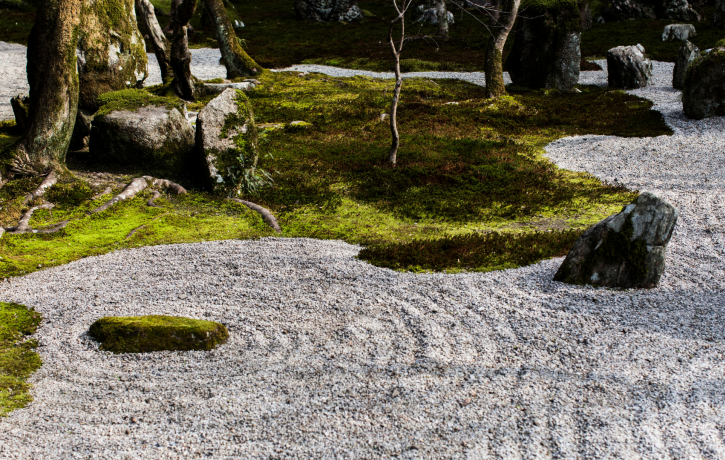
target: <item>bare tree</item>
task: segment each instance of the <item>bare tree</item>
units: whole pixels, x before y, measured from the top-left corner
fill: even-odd
[[[445,0],[435,0],[436,12],[438,23],[438,35],[446,40],[449,36],[449,32],[448,13]]]
[[[162,79],[165,83],[170,75],[170,58],[169,53],[170,49],[170,45],[163,32],[158,22],[153,5],[147,0],[135,0],[136,7],[138,12],[137,16],[144,25],[148,33],[149,38],[152,44],[160,68]]]
[[[186,100],[195,100],[197,93],[191,72],[190,66],[191,60],[191,54],[188,48],[188,23],[196,10],[197,0],[172,0],[171,18],[170,23],[173,28],[173,35],[170,59],[170,64],[175,76],[174,83],[174,89],[178,96]]]
[[[256,63],[243,49],[225,10],[222,0],[204,0],[205,10],[213,18],[216,33],[218,46],[221,52],[224,63],[227,70],[227,78],[230,79],[247,76],[256,76],[262,72],[263,68]]]
[[[497,27],[493,28],[492,33],[493,37],[489,44],[486,55],[484,69],[485,73],[487,97],[495,98],[506,95],[505,85],[503,77],[503,50],[507,39],[513,27],[517,17],[521,0],[504,0],[500,3],[503,8],[498,10],[498,16]],[[501,19],[502,15],[504,18],[502,23]]]
[[[65,157],[74,128],[78,106],[79,90],[79,80],[76,50],[80,28],[81,2],[73,0],[41,0],[38,6],[35,22],[30,34],[28,45],[28,64],[27,69],[30,94],[28,127],[23,138],[10,148],[11,160],[9,167],[4,168],[3,173],[27,175],[43,173],[61,166],[65,161]]]
[[[398,14],[391,22],[389,28],[388,41],[393,55],[394,63],[394,70],[396,79],[390,114],[390,125],[392,136],[392,140],[388,162],[395,166],[397,159],[397,153],[400,143],[400,139],[397,124],[397,108],[403,83],[400,65],[400,59],[405,41],[405,13],[410,6],[413,0],[401,0],[401,5],[398,4],[398,0],[392,0]],[[400,39],[397,46],[393,36],[395,26],[399,21],[401,25]]]

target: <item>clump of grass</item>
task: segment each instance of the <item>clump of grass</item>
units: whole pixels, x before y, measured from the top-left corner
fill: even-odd
[[[27,340],[27,337],[35,332],[41,320],[40,314],[19,304],[0,302],[0,416],[5,416],[12,410],[24,407],[33,400],[29,392],[30,386],[27,382],[27,378],[43,364],[38,354],[33,351],[37,346],[37,342],[33,340]]]
[[[581,234],[581,230],[565,230],[561,231],[521,233],[500,233],[455,235],[438,238],[416,240],[409,242],[376,244],[361,250],[358,257],[374,265],[398,270],[419,271],[487,271],[510,268],[531,264],[548,258],[562,256],[566,254],[573,243]]]

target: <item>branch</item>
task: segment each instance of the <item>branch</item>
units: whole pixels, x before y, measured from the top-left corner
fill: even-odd
[[[242,204],[246,206],[252,210],[258,212],[262,217],[265,222],[278,233],[281,233],[281,230],[275,218],[269,210],[254,203],[236,198],[228,198],[228,200],[236,202]]]

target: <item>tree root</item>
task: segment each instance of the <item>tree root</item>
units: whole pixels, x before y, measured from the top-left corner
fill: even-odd
[[[169,213],[165,213],[158,216],[151,220],[148,224],[144,224],[133,229],[127,234],[125,238],[126,240],[130,238],[138,231],[146,227],[151,223],[168,214]]]
[[[124,188],[122,192],[101,206],[89,212],[89,215],[95,214],[106,210],[115,204],[121,201],[132,198],[140,192],[146,189],[149,185],[157,187],[162,187],[170,189],[178,194],[184,194],[188,192],[180,185],[166,179],[157,179],[150,176],[143,176],[134,179]],[[152,198],[152,201],[157,198]]]
[[[147,206],[152,207],[161,207],[161,206],[155,203],[155,200],[161,197],[161,193],[157,191],[154,191],[153,194],[152,198],[147,202]]]
[[[112,191],[111,187],[106,187],[105,189],[92,197],[91,200],[95,200],[106,194],[110,193]]]
[[[50,173],[34,191],[26,196],[22,204],[24,206],[26,205],[35,199],[43,196],[46,190],[52,186],[57,183],[58,179],[56,174],[54,171]]]
[[[30,228],[29,223],[34,212],[39,209],[51,209],[55,206],[51,203],[44,203],[44,204],[30,208],[21,218],[17,226],[5,228],[3,233],[6,232],[9,234],[16,234],[37,233],[48,234],[57,232],[64,228],[69,222],[68,220],[59,223],[51,226],[39,229]],[[1,232],[0,236],[2,236]]]
[[[259,213],[262,217],[265,222],[278,233],[281,233],[281,230],[275,218],[269,210],[254,203],[236,198],[228,198],[228,200],[236,202],[242,204],[246,206],[250,209]]]

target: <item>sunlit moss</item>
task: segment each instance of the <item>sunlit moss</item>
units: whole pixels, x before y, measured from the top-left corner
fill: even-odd
[[[27,340],[28,336],[34,333],[40,322],[40,315],[22,305],[10,303],[0,302],[0,417],[7,415],[12,410],[24,407],[33,400],[29,393],[30,387],[26,379],[41,366],[41,360],[38,354],[33,351],[37,344],[34,340]]]

